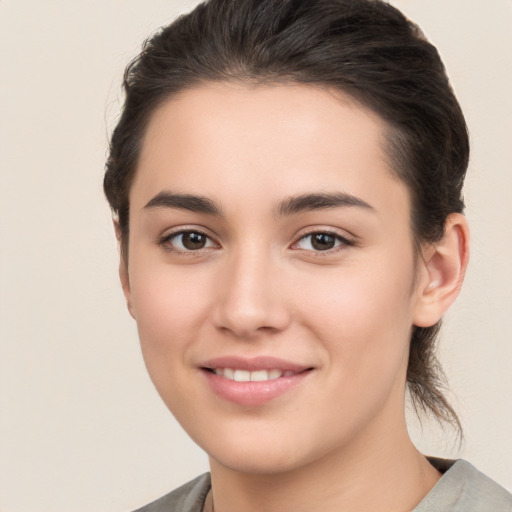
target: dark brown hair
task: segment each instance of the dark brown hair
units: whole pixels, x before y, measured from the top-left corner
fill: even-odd
[[[412,202],[411,225],[416,246],[437,242],[442,236],[447,215],[463,211],[462,187],[469,157],[469,143],[464,117],[451,88],[438,52],[425,38],[418,27],[405,18],[397,9],[380,0],[209,0],[162,29],[145,43],[141,53],[127,67],[124,77],[125,101],[121,116],[112,136],[104,181],[105,194],[120,225],[122,257],[126,260],[129,231],[129,190],[135,174],[144,132],[152,113],[169,97],[188,88],[210,81],[241,81],[253,84],[298,83],[338,89],[379,114],[388,124],[387,149],[394,172],[408,186]],[[412,334],[407,379],[410,395],[417,412],[432,411],[438,420],[448,421],[460,429],[460,423],[456,414],[443,395],[444,376],[435,356],[435,342],[439,328],[438,324],[428,328],[415,327]]]

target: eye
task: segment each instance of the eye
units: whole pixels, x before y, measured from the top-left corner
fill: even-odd
[[[191,252],[209,248],[212,247],[216,247],[216,244],[205,234],[199,231],[189,230],[181,231],[169,234],[163,237],[159,242],[159,244],[170,250],[173,250],[177,252]]]
[[[354,245],[351,241],[337,234],[329,232],[314,232],[302,237],[293,247],[304,250],[319,252],[320,251],[328,251],[341,246]]]

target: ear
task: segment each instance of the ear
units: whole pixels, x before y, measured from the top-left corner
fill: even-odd
[[[454,213],[450,215],[447,219],[443,236],[439,242],[425,249],[421,263],[423,267],[418,283],[418,300],[415,306],[413,321],[414,325],[420,327],[431,327],[439,321],[459,294],[469,260],[469,231],[467,221],[463,215]]]
[[[123,292],[125,296],[128,311],[133,318],[135,318],[134,311],[132,303],[131,291],[128,268],[128,263],[125,259],[125,256],[120,249],[119,271],[119,275]],[[122,231],[118,222],[115,218],[113,221],[115,233],[116,238],[120,247],[122,240]]]

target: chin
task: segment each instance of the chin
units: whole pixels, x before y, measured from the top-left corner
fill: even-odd
[[[218,435],[213,443],[211,439],[198,443],[208,454],[212,462],[239,473],[265,475],[290,473],[326,456],[330,451],[329,447],[321,444],[311,443],[311,439],[319,438],[316,436],[310,436],[309,446],[306,440],[294,436],[292,431],[291,433],[281,432],[277,429],[269,435],[258,435],[257,429],[254,429],[250,436],[243,436],[227,435],[222,438]]]
[[[301,467],[307,463],[298,457],[281,453],[270,453],[256,448],[248,451],[242,451],[232,450],[237,453],[230,453],[226,450],[217,457],[214,455],[210,455],[210,460],[215,463],[225,467],[237,473],[246,474],[266,475],[288,473],[293,471]]]

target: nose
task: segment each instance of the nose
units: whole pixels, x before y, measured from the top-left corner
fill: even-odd
[[[280,332],[288,326],[291,316],[284,297],[282,273],[277,265],[273,264],[270,257],[262,255],[261,252],[248,250],[241,254],[235,255],[226,262],[224,270],[219,277],[219,281],[216,296],[217,300],[213,312],[213,320],[216,327],[237,337],[249,339],[265,333],[270,334]]]

